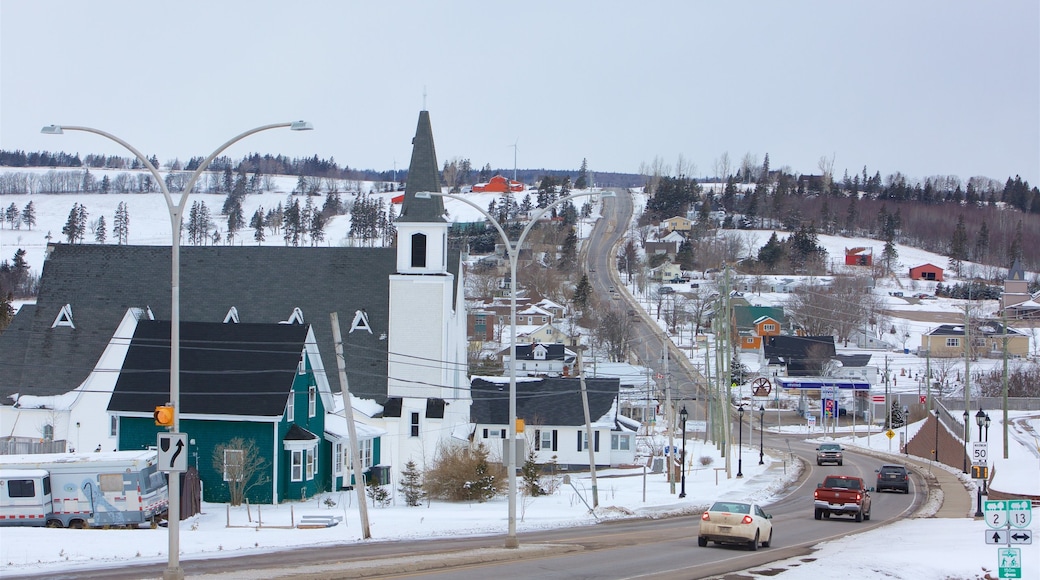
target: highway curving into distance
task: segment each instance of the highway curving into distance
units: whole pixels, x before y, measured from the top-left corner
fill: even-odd
[[[596,525],[519,534],[520,550],[504,550],[504,536],[448,538],[417,541],[372,542],[334,547],[309,548],[237,557],[180,561],[187,577],[221,575],[225,578],[402,578],[484,580],[490,576],[553,579],[674,579],[711,578],[748,569],[768,572],[771,562],[794,557],[810,557],[813,544],[872,529],[910,515],[929,495],[922,476],[912,473],[911,494],[873,493],[872,520],[858,523],[848,516],[816,521],[813,516],[813,491],[828,473],[861,476],[873,487],[881,459],[846,451],[843,466],[815,466],[815,444],[797,435],[770,435],[766,439],[771,455],[803,469],[772,504],[765,506],[776,528],[772,546],[752,553],[732,546],[697,547],[698,512],[708,506],[690,505],[690,515],[655,520],[635,519],[607,522]],[[604,218],[598,221],[583,251],[594,291],[612,301],[610,287],[621,290],[612,261],[632,215],[632,199],[619,190],[616,198],[605,198]],[[636,356],[663,374],[660,358],[665,343],[657,326],[632,304],[642,322],[636,322]],[[166,564],[70,572],[67,578],[142,578],[162,576]],[[673,363],[670,368],[673,379],[692,370]],[[437,564],[416,563],[425,556]],[[626,295],[615,301],[628,308]],[[677,381],[694,382],[692,373]],[[63,577],[50,571],[48,578]]]

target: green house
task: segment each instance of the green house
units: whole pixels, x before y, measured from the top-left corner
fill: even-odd
[[[188,436],[188,464],[196,466],[203,484],[203,501],[226,502],[231,498],[227,482],[227,465],[254,465],[256,485],[247,485],[246,498],[252,503],[271,503],[306,499],[350,484],[348,440],[343,419],[334,415],[327,428],[327,414],[335,405],[310,326],[303,324],[254,324],[181,322],[180,431]],[[169,400],[170,321],[142,320],[138,323],[107,409],[116,418],[118,449],[139,449],[155,445],[160,426],[154,423],[153,410]],[[370,466],[379,465],[378,429],[364,428],[360,431],[370,438],[361,445]],[[234,440],[244,441],[243,450],[229,444]]]

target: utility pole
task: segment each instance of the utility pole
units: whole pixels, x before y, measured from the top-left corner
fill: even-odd
[[[577,354],[577,362],[583,407],[585,420],[587,445],[589,457],[593,503],[593,510],[598,506],[598,491],[596,473],[594,436],[593,436],[584,370],[582,362],[582,350],[579,346]]]
[[[674,427],[672,405],[670,389],[669,349],[667,347],[667,336],[662,343],[664,362],[664,376],[666,396],[667,430],[668,428],[668,452],[666,456],[668,468],[668,481],[671,494],[675,494],[675,487],[673,463],[674,451]]]
[[[886,415],[885,420],[885,426],[886,430],[891,429],[891,406],[889,398],[889,376],[888,357],[886,354],[885,359],[884,381],[885,385],[885,411]]]
[[[1008,353],[1008,333],[1006,309],[1002,312],[1003,324],[1003,345],[1002,349],[1003,359],[1002,384],[1003,431],[1003,459],[1007,460],[1009,456],[1008,437]]]
[[[969,300],[965,305],[965,366],[964,389],[964,409],[966,413],[970,410],[970,363],[972,351],[971,343],[970,314],[970,292],[969,295]],[[964,444],[967,445],[967,440]]]
[[[364,475],[360,455],[360,447],[357,436],[348,384],[340,325],[337,312],[331,312],[330,316],[333,333],[338,370],[344,402],[345,417],[347,421],[351,460],[354,480],[354,488],[357,494],[363,539],[370,539],[371,536],[366,503]]]

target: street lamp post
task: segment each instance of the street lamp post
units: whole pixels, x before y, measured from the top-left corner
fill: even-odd
[[[983,425],[985,429],[985,441],[988,444],[988,431],[991,421],[987,412],[985,416]],[[988,496],[987,483],[987,478],[983,478],[983,489],[982,493]],[[988,460],[988,452],[987,454],[987,462]],[[988,451],[988,445],[987,446]]]
[[[764,417],[765,413],[764,404],[760,404],[760,444],[759,465],[764,465]]]
[[[738,471],[736,475],[737,478],[743,477],[742,468],[742,420],[744,413],[743,405],[738,406]]]
[[[152,175],[166,202],[171,224],[171,294],[170,387],[170,404],[173,408],[173,419],[172,432],[179,432],[180,400],[180,351],[180,325],[179,257],[180,237],[184,211],[189,196],[197,180],[216,157],[233,144],[253,134],[276,128],[289,128],[294,131],[314,129],[310,123],[301,121],[264,125],[244,132],[232,138],[216,149],[193,171],[176,204],[157,168],[137,149],[122,139],[102,130],[83,126],[61,125],[49,125],[42,128],[40,133],[58,135],[68,131],[78,131],[92,133],[116,142],[134,155]],[[179,474],[174,474],[169,480],[168,528],[169,544],[168,566],[163,578],[184,578],[179,562],[180,487]]]
[[[975,415],[975,420],[978,427],[978,440],[981,444],[983,441],[983,428],[986,418],[986,413],[980,408]],[[982,506],[982,500],[983,488],[977,486],[977,509],[974,517],[983,517]],[[981,478],[984,484],[985,478]]]
[[[682,427],[682,447],[680,468],[681,470],[681,488],[679,498],[686,498],[685,487],[685,463],[686,441],[686,424],[688,417],[688,413],[684,404],[679,414]]]
[[[516,501],[517,491],[515,446],[516,434],[516,314],[518,256],[524,240],[538,220],[553,208],[567,201],[580,197],[599,195],[603,197],[616,197],[612,191],[594,193],[590,192],[575,193],[564,197],[535,212],[515,243],[511,241],[500,223],[485,209],[463,196],[435,191],[422,191],[415,194],[417,199],[428,199],[432,196],[446,197],[465,203],[473,208],[486,218],[497,231],[505,244],[510,266],[510,319],[511,335],[510,344],[509,423],[507,427],[509,443],[512,447],[508,455],[507,467],[508,485],[508,530],[505,544],[506,548],[514,549],[519,547],[516,529]],[[597,489],[593,486],[594,495]]]
[[[967,444],[969,437],[969,413],[966,407],[962,414],[964,430],[962,456],[963,454],[962,463],[962,469],[963,473],[968,473],[967,460]]]
[[[935,439],[934,443],[935,447],[933,451],[934,459],[937,464],[938,462],[938,457],[939,435],[940,413],[939,409],[937,406],[934,411],[936,421],[935,422]]]

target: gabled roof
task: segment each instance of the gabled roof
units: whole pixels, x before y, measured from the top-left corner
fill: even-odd
[[[335,375],[337,367],[329,312],[338,312],[343,334],[350,392],[366,398],[379,399],[386,397],[387,341],[384,335],[389,327],[389,277],[396,272],[395,248],[293,247],[271,246],[186,246],[181,248],[180,296],[181,320],[187,322],[222,322],[234,306],[242,323],[276,323],[288,320],[297,307],[313,329],[324,366],[335,391],[341,390]],[[11,404],[7,396],[14,393],[45,396],[65,393],[81,385],[99,359],[128,308],[150,309],[156,319],[170,320],[170,251],[169,247],[89,244],[56,244],[44,265],[36,307],[22,307],[9,330],[0,335],[0,402]],[[75,327],[50,328],[57,314],[68,303],[75,314]],[[365,310],[371,331],[349,332],[349,325],[358,310]],[[458,251],[449,253],[448,265],[458,283]]]
[[[535,425],[560,426],[581,426],[585,423],[579,378],[545,378],[531,381],[518,381],[516,401],[517,417],[524,419],[529,427]],[[473,400],[470,412],[472,422],[481,424],[508,425],[508,382],[495,382],[475,377],[471,383],[471,395]],[[611,409],[614,399],[618,394],[620,382],[615,378],[586,379],[586,390],[588,395],[590,416],[595,420],[601,418]]]
[[[1007,276],[1006,280],[1018,281],[1025,280],[1025,272],[1023,267],[1019,258],[1016,258],[1012,266],[1009,270]]]
[[[865,367],[873,356],[870,354],[855,354],[853,355],[836,355],[832,358],[841,362],[844,367]]]
[[[238,324],[183,322],[181,326],[181,342],[180,412],[184,415],[225,415],[275,417],[283,414],[305,345],[309,326],[273,324]],[[140,320],[137,326],[107,408],[114,411],[151,413],[155,406],[164,404],[169,400],[170,362],[170,321]]]
[[[534,353],[537,347],[543,347],[546,351],[546,355],[544,360],[561,360],[565,361],[569,360],[573,361],[576,355],[573,351],[569,351],[563,344],[557,343],[532,343],[528,344],[516,344],[516,356],[517,360],[535,360]],[[507,357],[510,347],[507,347],[500,353]]]
[[[397,218],[397,222],[445,222],[443,199],[438,196],[432,196],[428,199],[417,199],[414,193],[427,191],[440,192],[440,174],[435,149],[429,112],[424,110],[420,112],[415,135],[412,141],[412,154],[409,166],[403,203],[401,213]]]
[[[773,319],[782,325],[785,324],[784,308],[780,307],[752,306],[734,305],[733,308],[736,328],[741,329],[749,329],[753,327],[756,321],[762,317],[768,317]]]
[[[994,321],[984,321],[979,323],[973,330],[973,334],[979,332],[985,336],[1004,335],[1005,327],[1000,322]],[[928,332],[926,334],[930,336],[965,336],[964,325],[942,324]],[[1015,336],[1022,335],[1022,333],[1011,327],[1006,328],[1008,336]]]

